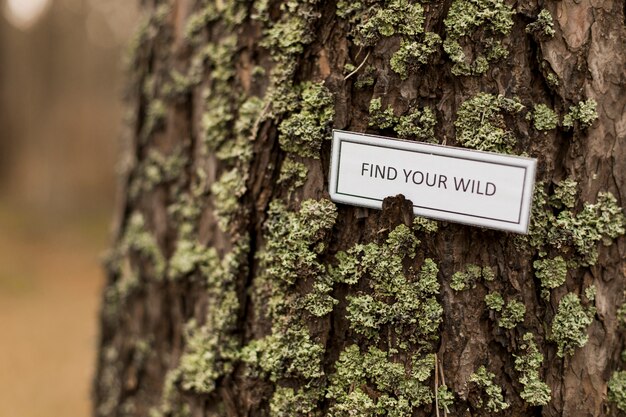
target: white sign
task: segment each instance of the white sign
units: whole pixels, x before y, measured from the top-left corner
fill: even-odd
[[[401,194],[413,202],[414,214],[426,217],[527,234],[536,168],[535,159],[428,144],[335,130],[333,134],[332,156],[329,188],[331,199],[335,202],[380,209],[384,198]]]

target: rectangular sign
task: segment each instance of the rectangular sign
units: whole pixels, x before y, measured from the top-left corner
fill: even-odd
[[[380,209],[384,198],[402,194],[413,203],[414,213],[419,216],[527,234],[533,191],[536,167],[536,159],[436,145],[335,130],[333,134],[332,156],[329,188],[331,199],[335,202]]]

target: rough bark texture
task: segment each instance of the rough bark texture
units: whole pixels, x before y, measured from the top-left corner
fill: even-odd
[[[133,47],[130,98],[132,110],[115,239],[107,264],[109,278],[104,297],[101,344],[95,387],[96,416],[273,416],[355,415],[424,416],[449,415],[576,416],[617,416],[626,405],[625,392],[606,393],[608,381],[626,365],[621,357],[625,332],[617,311],[624,301],[625,246],[621,208],[626,190],[626,34],[623,2],[598,0],[521,2],[477,0],[412,3],[396,1],[350,4],[330,2],[258,2],[170,0],[144,2],[146,16]],[[456,224],[414,222],[410,203],[400,197],[387,199],[382,212],[327,202],[330,128],[387,135],[538,157],[538,189],[530,238]],[[544,284],[539,261],[566,260],[566,275],[551,263]],[[484,296],[498,292],[505,306],[488,308]],[[422,52],[400,56],[395,51],[411,42]],[[554,34],[538,16],[543,8],[552,16]],[[504,142],[488,143],[492,132],[500,132]],[[434,266],[437,282],[428,281],[428,267]],[[454,58],[454,41],[466,56]],[[534,108],[544,103],[555,115]],[[488,375],[475,376],[482,365]],[[584,293],[593,284],[597,294]]]

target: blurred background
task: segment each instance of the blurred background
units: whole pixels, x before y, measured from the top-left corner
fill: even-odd
[[[100,265],[100,256],[107,247],[116,183],[115,167],[123,121],[124,51],[139,17],[136,0],[0,0],[0,416],[24,417],[45,416],[90,416],[90,389],[94,370],[98,331],[97,316],[104,277]]]

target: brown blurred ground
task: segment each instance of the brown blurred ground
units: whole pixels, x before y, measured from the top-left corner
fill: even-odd
[[[122,50],[137,17],[135,0],[52,0],[49,7],[32,27],[21,26],[8,16],[7,0],[0,0],[2,16],[0,20],[0,416],[32,417],[38,416],[88,416],[90,412],[90,393],[97,340],[97,315],[103,278],[98,258],[106,247],[115,185],[114,169],[123,117],[121,97],[123,89]],[[12,0],[22,2],[43,0]]]

